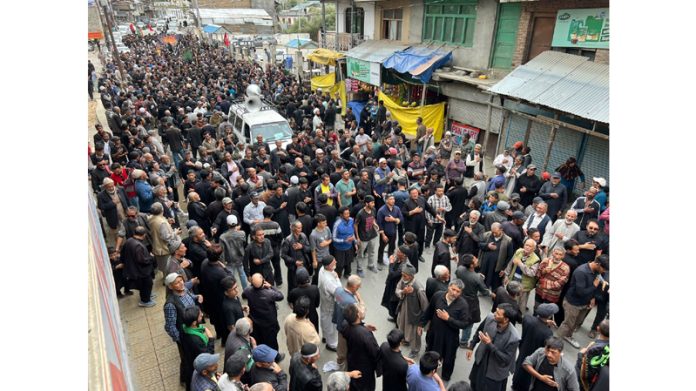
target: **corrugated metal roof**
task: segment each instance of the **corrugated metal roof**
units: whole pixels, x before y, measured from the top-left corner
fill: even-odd
[[[206,19],[213,18],[217,19],[240,18],[252,18],[271,19],[270,15],[263,9],[237,8],[231,9],[210,9],[200,8],[200,15],[201,19]]]
[[[552,51],[545,51],[527,63],[516,68],[502,80],[488,90],[492,92],[517,98],[589,119],[609,123],[609,66],[605,64],[600,64],[590,61],[585,57],[573,55]]]
[[[210,34],[214,33],[222,27],[220,26],[211,24],[209,25],[205,25],[202,27],[204,32]]]
[[[352,49],[346,53],[346,57],[350,57],[370,62],[381,63],[388,58],[395,52],[407,49],[411,45],[405,45],[395,41],[387,40],[369,40]]]

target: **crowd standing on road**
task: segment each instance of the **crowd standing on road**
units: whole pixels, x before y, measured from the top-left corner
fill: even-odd
[[[181,357],[179,380],[190,390],[375,390],[375,377],[383,376],[384,389],[504,391],[512,373],[514,390],[604,390],[608,381],[609,347],[609,209],[606,180],[598,177],[578,199],[572,199],[575,177],[584,177],[572,158],[547,177],[538,175],[527,147],[520,142],[496,160],[496,173],[486,180],[481,146],[466,138],[459,146],[448,135],[435,146],[431,129],[419,118],[416,139],[408,138],[380,101],[359,113],[340,114],[341,101],[320,91],[313,92],[279,67],[235,59],[223,50],[190,36],[181,37],[175,45],[164,43],[159,35],[123,38],[131,52],[121,54],[125,75],[110,62],[95,80],[111,131],[98,124],[89,158],[91,183],[102,216],[119,297],[138,291],[142,308],[158,305],[152,292],[154,282],[167,285],[163,306],[166,330]],[[291,144],[269,146],[262,137],[248,144],[236,139],[226,115],[232,103],[251,83],[259,86],[262,95],[288,119],[294,131]],[[373,334],[375,327],[364,322],[367,307],[377,303],[359,294],[366,271],[386,276],[382,302],[395,326],[381,346]],[[598,308],[589,338],[595,339],[574,358],[562,355],[565,343],[581,348],[573,337],[593,306]],[[468,381],[449,384],[460,348],[474,364]],[[336,371],[324,379],[316,366],[321,343],[336,357]],[[294,311],[280,324],[276,304],[287,301]],[[494,299],[493,313],[481,314],[479,295]],[[424,282],[416,280],[420,263],[430,263],[431,277]],[[224,368],[219,368],[214,346],[219,341],[224,350]],[[422,257],[429,245],[435,249],[432,261]],[[280,368],[288,348],[289,374]],[[282,329],[287,338],[287,348],[277,342]],[[365,119],[358,128],[355,115]],[[288,272],[281,274],[281,260]]]

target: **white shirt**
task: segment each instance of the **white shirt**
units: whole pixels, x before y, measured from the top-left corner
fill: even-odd
[[[528,218],[523,225],[523,229],[528,230],[531,228],[538,228],[539,223],[548,215],[544,214],[540,216],[538,214],[534,213],[532,218],[530,222],[529,218]],[[544,232],[545,234],[551,230],[552,226],[551,219],[549,219],[546,227]]]

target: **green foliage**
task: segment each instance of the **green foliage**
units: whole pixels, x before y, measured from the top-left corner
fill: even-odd
[[[322,25],[321,10],[320,8],[315,8],[310,11],[309,17],[303,18],[301,22],[299,20],[284,31],[286,33],[309,33],[312,40],[319,41],[319,31]],[[326,7],[326,19],[327,31],[335,30],[335,20],[336,16],[335,5],[327,4]]]

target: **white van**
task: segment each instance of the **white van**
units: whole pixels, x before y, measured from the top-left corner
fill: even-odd
[[[260,107],[255,111],[247,106],[244,101],[240,100],[231,105],[228,115],[228,120],[233,126],[234,133],[238,139],[246,145],[253,145],[256,141],[257,135],[262,135],[264,142],[268,143],[269,147],[271,151],[276,148],[275,141],[279,140],[283,141],[282,147],[285,147],[292,142],[292,138],[293,132],[287,120],[276,111],[267,103],[260,100]]]

